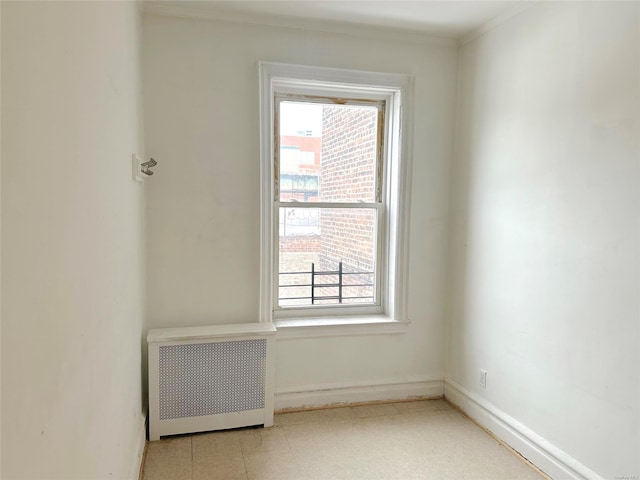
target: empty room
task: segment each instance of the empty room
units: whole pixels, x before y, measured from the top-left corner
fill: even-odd
[[[0,471],[2,479],[503,479],[640,480],[640,1],[8,1],[0,3],[1,413]]]

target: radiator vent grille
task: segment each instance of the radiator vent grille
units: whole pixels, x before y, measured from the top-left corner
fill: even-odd
[[[255,410],[264,408],[265,396],[265,367],[267,343],[265,339],[247,340],[210,343],[159,346],[159,419],[163,420]]]

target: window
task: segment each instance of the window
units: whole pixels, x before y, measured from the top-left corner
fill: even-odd
[[[379,305],[379,263],[383,214],[383,204],[381,192],[385,100],[369,101],[328,97],[308,97],[300,95],[276,95],[274,107],[274,215],[278,225],[278,240],[274,246],[274,280],[277,290],[274,306],[277,310],[314,306]]]
[[[407,101],[410,96],[410,76],[266,63],[261,63],[261,184],[262,188],[261,263],[261,321],[313,319],[325,323],[351,323],[370,319],[373,323],[406,321],[406,243],[408,132],[400,127],[407,118]]]

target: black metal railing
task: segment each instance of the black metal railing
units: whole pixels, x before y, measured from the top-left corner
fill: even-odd
[[[301,288],[310,287],[310,296],[280,297],[279,300],[310,300],[313,306],[318,302],[337,301],[340,305],[346,300],[359,300],[374,299],[373,294],[369,295],[364,295],[348,296],[344,295],[344,290],[354,287],[375,287],[374,281],[368,281],[365,283],[345,283],[345,277],[354,276],[358,275],[361,280],[364,276],[373,275],[375,272],[365,271],[345,272],[343,266],[343,262],[339,262],[337,270],[323,271],[317,271],[315,267],[315,263],[311,263],[311,271],[282,272],[278,275],[310,275],[310,283],[294,284],[279,284],[279,288]],[[327,295],[322,295],[322,289],[328,289],[330,288],[337,289],[337,294]],[[337,281],[327,280],[327,276],[337,278]],[[350,302],[353,303],[361,303],[359,302]]]

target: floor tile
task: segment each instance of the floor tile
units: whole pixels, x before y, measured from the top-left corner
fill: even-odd
[[[223,459],[238,458],[242,459],[241,438],[252,434],[251,433],[243,432],[220,431],[211,433],[194,435],[192,438],[192,449],[194,461],[202,458]]]
[[[247,474],[249,480],[299,480],[302,478],[294,457],[292,454],[276,454],[272,452],[266,453],[258,453],[245,456],[245,462]]]
[[[305,424],[314,423],[341,422],[350,420],[353,416],[352,412],[350,407],[342,407],[338,408],[332,408],[286,413],[282,413],[274,415],[274,425],[284,425]]]
[[[233,458],[225,460],[214,460],[210,458],[204,458],[193,462],[193,480],[247,480],[248,478],[243,456],[239,458]]]
[[[437,408],[442,408],[433,404],[438,401],[437,400],[429,400],[413,401],[401,402],[393,403],[394,407],[401,413],[428,412],[433,412]]]
[[[280,414],[275,416],[275,426],[271,428],[248,428],[179,437],[149,444],[143,480],[215,480],[288,480],[399,480],[438,479],[511,480],[543,480],[543,476],[469,419],[445,400],[422,401],[382,404]]]
[[[349,447],[352,438],[353,428],[351,421],[346,422],[330,422],[326,424],[318,423],[289,425],[284,427],[284,431],[290,447],[291,452],[298,454],[310,453],[314,455],[319,452],[323,451],[333,453]]]
[[[279,454],[283,454],[289,453],[289,445],[282,427],[277,426],[264,429],[256,429],[249,435],[243,436],[240,440],[240,444],[243,455],[250,455],[259,453],[276,452]]]
[[[191,437],[174,437],[160,440],[149,443],[147,450],[143,476],[143,480],[190,480],[192,476],[191,451]]]
[[[398,414],[399,412],[396,408],[394,404],[377,404],[375,405],[363,405],[359,406],[351,407],[351,411],[356,418],[360,418],[380,416],[391,415]]]

